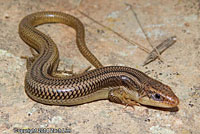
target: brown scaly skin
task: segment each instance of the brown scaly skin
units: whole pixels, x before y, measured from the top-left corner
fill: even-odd
[[[70,15],[64,13],[47,11],[45,12],[39,12],[27,16],[20,22],[19,29],[19,34],[23,41],[27,43],[29,46],[37,51],[38,55],[30,58],[28,58],[27,71],[25,79],[25,90],[28,96],[34,100],[43,104],[62,105],[76,105],[98,100],[105,99],[126,105],[134,105],[137,103],[153,106],[170,108],[178,105],[179,101],[177,97],[169,87],[149,77],[140,71],[129,67],[113,66],[104,67],[88,49],[85,43],[84,37],[85,37],[83,24],[76,18]],[[76,33],[76,39],[77,45],[80,51],[89,62],[94,65],[97,69],[85,72],[74,76],[68,77],[61,75],[57,70],[59,62],[59,53],[56,45],[51,38],[34,28],[37,26],[46,23],[63,23],[75,29]]]

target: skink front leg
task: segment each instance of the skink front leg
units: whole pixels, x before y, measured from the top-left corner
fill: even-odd
[[[140,104],[133,100],[129,99],[129,95],[122,89],[120,88],[117,88],[110,90],[108,97],[109,101],[121,104],[126,106],[130,106],[132,107],[136,105],[139,106]]]

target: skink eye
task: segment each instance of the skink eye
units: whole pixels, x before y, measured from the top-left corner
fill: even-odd
[[[161,101],[162,99],[161,95],[156,93],[157,94],[153,94],[152,97],[153,99],[157,101]]]

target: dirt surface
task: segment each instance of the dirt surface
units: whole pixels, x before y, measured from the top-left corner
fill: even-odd
[[[1,0],[0,3],[0,100],[0,132],[3,134],[10,134],[15,132],[32,130],[39,127],[41,131],[52,127],[55,130],[64,129],[66,133],[79,134],[144,134],[148,133],[155,134],[198,134],[200,131],[200,45],[200,1],[198,0],[110,0],[39,0]],[[135,106],[134,110],[130,107],[126,108],[121,105],[112,103],[106,100],[72,107],[50,106],[37,103],[28,98],[24,91],[24,79],[26,71],[26,61],[19,56],[31,56],[29,48],[20,38],[18,34],[18,24],[23,17],[31,13],[45,10],[58,11],[68,13],[77,17],[84,23],[86,30],[86,39],[87,45],[97,58],[101,61],[103,65],[120,65],[132,67],[140,70],[170,86],[181,101],[177,110],[169,111],[141,106]],[[38,28],[53,38],[59,48],[61,62],[59,66],[60,69],[69,68],[73,65],[75,71],[82,70],[90,65],[88,61],[81,55],[76,46],[75,39],[75,33],[72,28],[59,24],[46,24]],[[155,46],[173,35],[177,35],[177,42],[170,48],[161,55],[163,62],[156,60],[145,67],[141,66],[148,54],[137,47],[125,41],[108,30],[100,26],[78,12],[80,10],[101,23],[113,29],[130,40],[137,42],[150,50],[152,50],[138,24],[130,9],[125,3],[131,4],[144,29],[151,40],[151,43]]]

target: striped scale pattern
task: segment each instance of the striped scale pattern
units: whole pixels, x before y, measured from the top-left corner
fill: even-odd
[[[68,14],[57,12],[46,11],[44,12],[39,12],[31,14],[22,19],[19,25],[19,34],[22,40],[28,45],[32,48],[37,51],[38,55],[27,59],[27,72],[25,78],[25,91],[30,98],[38,102],[46,104],[61,105],[74,105],[81,104],[97,100],[106,99],[112,100],[109,96],[117,99],[126,101],[127,97],[142,104],[157,106],[168,106],[166,107],[176,106],[178,103],[178,99],[169,87],[149,77],[143,73],[135,69],[127,67],[117,66],[113,66],[103,67],[102,65],[92,53],[90,52],[85,44],[85,39],[84,27],[82,23],[76,18]],[[59,54],[58,49],[56,45],[51,38],[41,32],[34,27],[46,23],[62,23],[71,27],[76,31],[76,39],[77,45],[80,51],[85,58],[93,65],[97,68],[97,69],[73,76],[70,77],[54,75],[58,74],[57,69],[59,61]],[[115,87],[118,86],[122,86],[127,89],[122,91],[128,96],[114,96],[114,90],[107,87]]]

